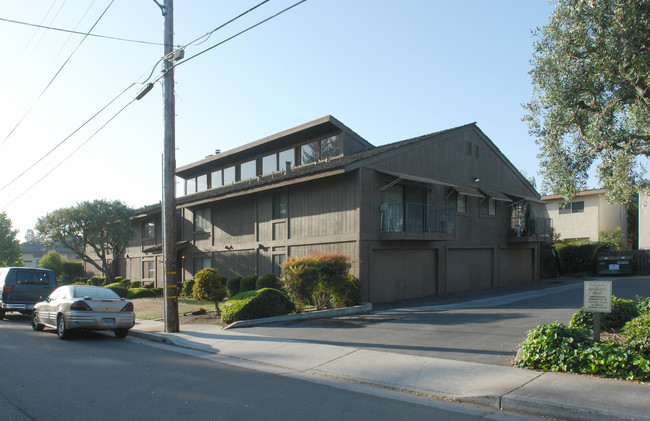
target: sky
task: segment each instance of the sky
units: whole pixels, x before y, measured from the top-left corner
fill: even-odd
[[[377,146],[474,122],[527,178],[533,177],[540,188],[538,148],[528,131],[521,104],[531,100],[530,62],[534,42],[533,29],[546,25],[554,5],[546,0],[403,0],[309,0],[231,40],[223,41],[290,6],[298,0],[272,0],[206,38],[199,38],[257,4],[262,0],[176,0],[174,7],[174,44],[185,47],[185,58],[205,52],[175,68],[177,168],[204,158],[218,149],[225,151],[330,114],[371,143]],[[0,83],[0,210],[7,213],[22,242],[27,229],[33,228],[40,216],[88,200],[119,200],[134,208],[159,203],[162,193],[163,114],[160,60],[163,54],[163,16],[153,0],[0,0],[0,39],[4,39]],[[155,82],[153,90],[140,100],[133,101],[146,82]],[[77,31],[81,34],[37,28],[8,20]],[[84,36],[92,27],[91,33],[130,41]]]

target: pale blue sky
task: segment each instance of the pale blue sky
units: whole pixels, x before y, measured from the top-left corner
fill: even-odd
[[[458,1],[416,0],[308,0],[285,14],[176,68],[176,126],[177,166],[181,166],[205,157],[216,149],[228,150],[326,115],[331,114],[375,146],[474,122],[483,130],[519,170],[536,178],[539,187],[537,148],[524,122],[522,104],[531,98],[532,88],[528,74],[534,41],[530,30],[545,25],[554,5],[545,0]],[[127,87],[145,80],[162,54],[162,47],[94,38],[86,39],[39,101],[35,100],[83,37],[0,21],[0,39],[5,39],[0,77],[0,143],[34,103],[33,109],[0,148],[0,189],[46,153]],[[20,231],[19,238],[49,211],[94,199],[118,199],[135,208],[158,202],[161,196],[162,91],[159,84],[142,100],[132,104],[36,187],[14,200],[107,122],[119,109],[136,96],[141,86],[134,86],[112,106],[24,176],[0,192],[0,204]],[[0,0],[0,18],[88,32],[111,0]],[[92,33],[162,43],[163,19],[153,0],[115,0]],[[175,5],[175,44],[185,44],[212,30],[260,1],[176,0]],[[272,0],[258,10],[215,34],[203,44],[187,46],[186,58],[295,3],[290,0]]]

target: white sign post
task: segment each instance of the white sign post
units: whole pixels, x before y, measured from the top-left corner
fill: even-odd
[[[584,281],[584,311],[594,312],[594,318],[593,322],[594,328],[594,340],[599,341],[600,339],[600,313],[611,313],[611,308],[612,286],[612,281]]]

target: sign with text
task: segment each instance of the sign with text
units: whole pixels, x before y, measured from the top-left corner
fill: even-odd
[[[602,313],[611,313],[612,288],[612,281],[584,281],[584,311]]]

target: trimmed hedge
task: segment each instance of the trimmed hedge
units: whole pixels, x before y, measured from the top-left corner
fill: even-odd
[[[120,297],[124,298],[126,297],[128,293],[128,289],[121,283],[114,283],[107,285],[104,287],[112,290],[117,293]]]
[[[252,291],[256,289],[256,287],[257,275],[249,275],[242,278],[240,284],[240,288],[239,292],[242,293],[240,292]]]
[[[560,269],[563,274],[593,273],[595,270],[596,259],[599,251],[607,249],[611,246],[605,243],[585,241],[576,241],[574,242],[565,242],[559,243],[555,246],[560,262]]]
[[[240,293],[240,286],[242,277],[235,277],[227,279],[226,284],[227,291],[228,293],[228,297],[233,297],[238,294]]]
[[[159,297],[159,291],[155,290],[162,290],[158,288],[155,289],[153,288],[130,288],[127,293],[126,298],[130,299],[147,298],[155,298]]]
[[[295,311],[295,306],[291,300],[278,290],[273,288],[264,288],[259,290],[243,292],[233,297],[221,307],[221,320],[225,323],[231,323],[240,320],[244,320],[276,316],[289,314]]]
[[[280,284],[278,278],[274,273],[270,272],[262,275],[257,278],[255,286],[255,289],[271,288],[280,289]]]

